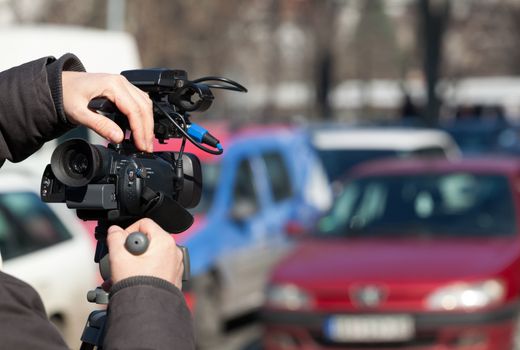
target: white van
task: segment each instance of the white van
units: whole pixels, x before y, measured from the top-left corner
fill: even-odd
[[[0,44],[5,48],[0,56],[0,70],[4,70],[28,61],[49,55],[58,57],[68,52],[73,53],[81,59],[87,71],[92,72],[118,73],[123,70],[140,68],[141,64],[135,39],[129,33],[110,31],[80,27],[55,25],[34,25],[30,26],[0,26]]]
[[[59,57],[66,53],[72,53],[79,57],[88,72],[101,72],[117,74],[124,70],[141,68],[141,64],[135,39],[129,33],[110,31],[80,27],[55,25],[33,25],[29,26],[10,26],[0,27],[0,45],[5,48],[0,56],[0,72],[17,65],[46,56],[52,56]],[[25,172],[29,175],[41,176],[45,166],[50,160],[51,155],[57,144],[57,141],[50,141],[42,149],[26,160],[19,164],[5,163],[2,169],[15,169],[19,172]],[[90,132],[87,137],[94,143],[104,143],[105,141],[94,133]]]

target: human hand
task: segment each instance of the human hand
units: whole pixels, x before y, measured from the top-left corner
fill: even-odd
[[[64,110],[69,120],[73,123],[83,125],[93,130],[110,141],[116,143],[122,142],[124,138],[123,132],[119,126],[110,119],[88,109],[88,103],[94,98],[102,96],[107,98],[113,102],[121,112],[127,116],[136,147],[142,151],[153,152],[153,113],[152,102],[147,94],[132,84],[122,75],[65,71],[62,74],[62,89]]]
[[[165,231],[153,221],[145,218],[138,221],[125,229],[118,226],[111,226],[108,230],[107,242],[109,249],[109,258],[112,283],[116,283],[126,278],[134,276],[153,276],[166,280],[181,289],[182,285],[182,277],[184,268],[182,251],[177,247],[173,238]],[[149,243],[148,249],[142,255],[133,255],[124,247],[127,236],[133,232],[142,232],[148,237]]]

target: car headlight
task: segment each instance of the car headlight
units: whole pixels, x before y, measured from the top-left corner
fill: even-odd
[[[485,281],[469,283],[456,283],[440,288],[428,296],[426,301],[428,309],[435,310],[443,310],[448,311],[460,309],[468,309],[483,308],[501,302],[504,298],[506,289],[502,281],[491,279]]]
[[[290,284],[284,284],[282,285],[270,285],[267,290],[266,294],[266,298],[267,306],[276,308],[280,308],[292,310],[297,310],[306,309],[310,308],[311,304],[310,296],[306,292],[294,285]]]

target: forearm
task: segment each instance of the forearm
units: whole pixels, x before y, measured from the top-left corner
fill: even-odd
[[[50,323],[45,312],[43,304],[39,296],[34,289],[25,283],[11,276],[0,272],[0,325],[0,348],[5,349],[28,349],[51,350],[66,350],[68,348],[55,327]]]
[[[74,126],[68,122],[63,109],[61,86],[61,71],[66,70],[84,70],[82,64],[75,56],[68,54],[57,60],[51,57],[43,58],[15,67],[0,73],[0,161],[7,159],[14,162],[23,160],[40,148],[44,143],[61,135]]]
[[[104,349],[195,349],[195,342],[191,315],[188,309],[181,291],[173,285],[163,280],[152,277],[137,276],[123,280],[113,286],[108,311],[108,317],[105,332]]]

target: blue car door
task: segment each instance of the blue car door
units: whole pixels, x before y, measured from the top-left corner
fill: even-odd
[[[225,284],[222,296],[222,306],[224,314],[230,316],[247,310],[261,302],[263,295],[263,290],[256,290],[258,274],[255,272],[258,266],[258,249],[265,239],[267,228],[265,213],[266,202],[265,197],[266,190],[261,179],[265,176],[263,167],[255,155],[251,155],[238,161],[232,184],[227,214],[228,220],[226,229],[225,248],[221,253],[217,261],[218,270],[222,275]]]
[[[249,272],[255,274],[254,285],[250,286],[251,290],[256,291],[264,291],[268,273],[272,267],[287,250],[288,246],[288,241],[285,232],[287,223],[294,218],[294,211],[296,203],[296,195],[292,180],[286,160],[283,155],[281,150],[277,148],[271,148],[263,151],[258,158],[258,166],[263,168],[264,175],[259,179],[265,204],[261,215],[264,225],[264,229],[261,233],[257,232],[258,236],[255,239],[255,245],[250,254],[255,257],[255,263],[254,268]]]

